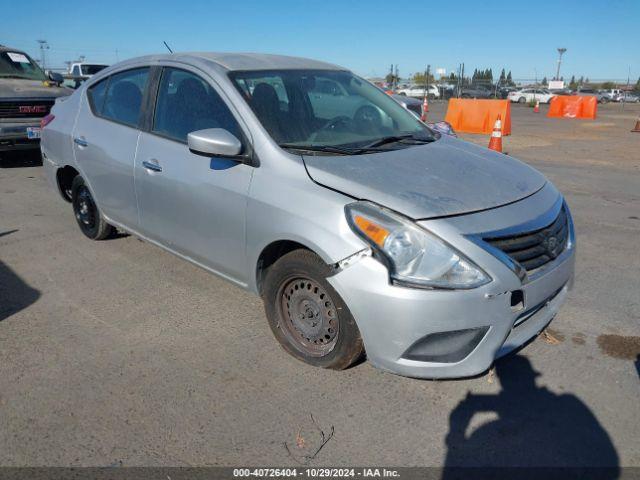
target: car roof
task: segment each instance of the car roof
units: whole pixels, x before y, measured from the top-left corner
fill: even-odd
[[[25,54],[25,52],[23,50],[6,46],[0,44],[0,52],[4,52],[8,51],[10,52],[21,53]]]
[[[301,69],[339,70],[344,71],[349,69],[325,62],[298,57],[279,55],[256,53],[235,53],[213,52],[186,52],[184,53],[177,53],[157,55],[151,55],[128,60],[122,63],[136,62],[134,63],[147,62],[153,62],[166,60],[185,61],[197,59],[212,62],[226,70],[231,71],[264,70]]]

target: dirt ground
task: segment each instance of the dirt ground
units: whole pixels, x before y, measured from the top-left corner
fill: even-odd
[[[495,369],[477,378],[453,381],[421,381],[383,373],[365,362],[343,372],[314,369],[291,358],[279,347],[269,331],[260,300],[155,247],[127,235],[103,242],[89,242],[78,230],[70,208],[47,187],[37,155],[20,153],[0,156],[0,465],[120,466],[143,465],[452,465],[639,466],[640,393],[640,295],[640,133],[630,133],[640,112],[640,106],[602,106],[596,121],[555,120],[518,105],[512,108],[512,135],[504,139],[505,150],[541,170],[565,194],[574,216],[578,237],[577,284],[549,332],[518,353],[498,361]],[[429,120],[444,118],[444,105],[433,102]],[[465,139],[486,145],[489,136],[461,135]],[[333,429],[334,433],[314,459],[309,456]]]

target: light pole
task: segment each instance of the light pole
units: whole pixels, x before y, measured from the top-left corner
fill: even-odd
[[[557,68],[556,80],[560,80],[560,68],[561,64],[562,56],[566,51],[568,49],[564,48],[557,48],[558,54],[559,52],[559,57],[558,61]]]
[[[46,40],[38,40],[36,41],[40,44],[41,62],[41,66],[44,71],[46,68],[45,50],[47,50],[50,48]]]

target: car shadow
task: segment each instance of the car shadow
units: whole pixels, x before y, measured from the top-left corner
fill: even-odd
[[[14,168],[35,167],[42,166],[42,157],[39,149],[30,149],[28,150],[23,150],[0,152],[0,168]]]
[[[571,393],[555,393],[545,387],[537,387],[535,378],[541,375],[534,370],[527,357],[517,355],[505,357],[496,363],[495,371],[502,390],[495,394],[468,394],[452,411],[449,418],[449,432],[446,438],[447,453],[442,478],[446,480],[462,478],[536,478],[587,478],[610,479],[618,478],[620,473],[618,454],[608,434],[585,403]],[[476,415],[480,416],[479,421],[472,421]]]
[[[37,301],[40,296],[40,292],[30,286],[8,266],[4,262],[0,261],[0,322],[20,311],[26,308]]]

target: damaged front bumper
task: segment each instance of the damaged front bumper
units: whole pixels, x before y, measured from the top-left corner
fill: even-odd
[[[478,232],[483,228],[498,230],[515,224],[512,219],[519,218],[525,223],[535,216],[534,212],[546,211],[558,203],[559,193],[552,187],[518,203],[490,211],[471,215],[420,223],[453,244],[490,274],[493,281],[481,287],[469,290],[427,290],[390,284],[387,268],[366,250],[339,262],[336,274],[328,279],[347,304],[361,331],[369,361],[377,367],[402,375],[421,378],[450,378],[472,376],[487,370],[496,358],[520,347],[544,329],[558,312],[573,284],[575,256],[575,243],[573,228],[570,223],[570,239],[566,250],[540,272],[524,279],[498,258],[469,238],[469,233]]]

